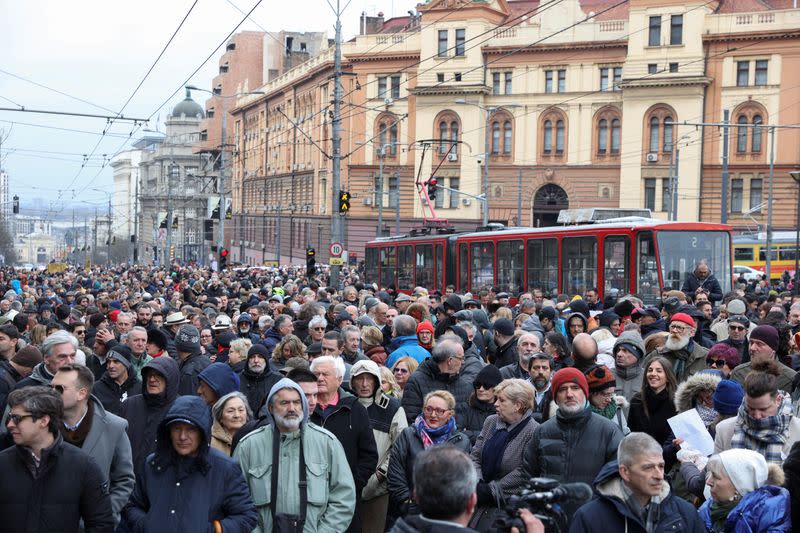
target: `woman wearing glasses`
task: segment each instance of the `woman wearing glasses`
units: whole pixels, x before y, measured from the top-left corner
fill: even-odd
[[[412,357],[405,356],[397,360],[392,368],[393,376],[400,390],[398,398],[402,398],[403,391],[411,375],[417,370],[419,363]]]
[[[610,420],[619,426],[624,435],[631,433],[623,410],[629,407],[627,400],[623,396],[615,394],[616,386],[616,378],[610,369],[604,365],[593,365],[585,373],[589,387],[589,396],[590,410]]]
[[[713,346],[709,351],[706,357],[706,364],[709,369],[719,371],[721,379],[728,379],[732,373],[733,369],[737,367],[741,361],[739,353],[736,348],[723,341]]]
[[[424,399],[422,412],[416,419],[412,425],[404,429],[393,445],[388,472],[388,487],[391,504],[399,516],[419,514],[413,501],[413,469],[416,456],[424,450],[433,446],[446,444],[454,446],[469,454],[470,448],[469,438],[463,433],[457,431],[454,417],[456,400],[453,395],[446,391],[437,390],[427,394]]]
[[[501,383],[502,377],[499,369],[495,365],[491,364],[484,367],[476,376],[473,383],[473,392],[469,398],[467,411],[458,425],[470,439],[470,443],[474,445],[476,440],[483,429],[485,420],[491,415],[495,414],[495,387]]]

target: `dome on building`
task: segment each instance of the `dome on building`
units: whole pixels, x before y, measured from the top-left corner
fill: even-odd
[[[186,91],[186,98],[174,107],[171,116],[173,118],[180,118],[184,116],[188,118],[204,118],[205,116],[203,108],[191,98],[188,88]]]

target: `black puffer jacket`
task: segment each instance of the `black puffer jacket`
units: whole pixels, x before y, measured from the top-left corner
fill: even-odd
[[[704,280],[701,280],[693,273],[688,273],[680,290],[689,297],[693,299],[696,295],[696,290],[701,287],[709,292],[708,299],[713,303],[723,300],[723,293],[720,284],[711,272]]]
[[[445,374],[440,371],[438,365],[429,357],[421,363],[416,371],[410,377],[403,392],[402,405],[405,411],[409,424],[413,423],[422,410],[424,396],[429,392],[436,390],[445,390],[453,394],[456,400],[456,420],[463,420],[468,406],[468,401],[473,389],[472,384],[476,375],[483,367],[479,364],[463,364],[460,374]]]
[[[210,359],[206,356],[199,353],[190,354],[186,359],[179,361],[180,381],[178,391],[180,395],[195,395],[199,384],[198,376],[203,370],[211,364]]]
[[[490,359],[493,364],[499,368],[518,362],[518,357],[517,338],[514,337],[504,345],[496,348],[496,350],[490,355]]]
[[[141,381],[133,374],[121,385],[117,383],[106,373],[95,383],[91,393],[101,402],[106,411],[119,416],[122,409],[122,403],[129,398],[142,393]]]
[[[279,373],[272,370],[268,364],[264,372],[260,374],[253,373],[246,365],[240,376],[240,391],[246,396],[251,409],[254,413],[258,413],[273,385],[282,379],[283,376]]]
[[[134,471],[138,478],[146,457],[155,450],[156,442],[156,431],[159,424],[177,398],[180,379],[178,364],[171,358],[163,356],[149,361],[142,370],[142,375],[144,382],[142,394],[128,398],[122,405],[120,416],[126,419],[128,423],[127,432],[131,445],[133,458]],[[154,371],[162,375],[166,380],[166,393],[159,395],[150,395],[146,389],[147,374]]]
[[[474,445],[483,428],[485,420],[488,416],[496,414],[494,403],[490,403],[479,401],[473,393],[468,402],[468,406],[461,421],[457,419],[457,427],[469,437],[470,444]]]

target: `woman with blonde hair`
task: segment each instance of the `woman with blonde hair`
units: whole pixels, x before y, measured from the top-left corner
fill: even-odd
[[[411,375],[415,372],[419,365],[419,364],[413,357],[408,356],[398,359],[391,369],[396,382],[400,389],[402,398],[402,393]]]
[[[400,399],[402,398],[402,391],[394,377],[392,370],[384,366],[380,366],[379,368],[381,379],[381,386],[384,393],[389,396]]]
[[[307,358],[306,353],[306,347],[299,337],[290,334],[285,336],[276,346],[272,353],[272,357],[270,361],[270,367],[276,372],[281,370],[285,365],[287,360],[293,357]]]

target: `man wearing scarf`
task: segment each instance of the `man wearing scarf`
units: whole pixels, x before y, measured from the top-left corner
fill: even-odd
[[[775,361],[759,364],[758,368],[749,373],[745,380],[745,398],[741,405],[737,416],[723,421],[717,425],[715,441],[715,453],[734,448],[754,450],[762,454],[768,463],[782,464],[794,443],[800,439],[800,419],[793,417],[791,399],[788,394],[777,387],[779,372]]]
[[[685,313],[676,313],[670,318],[669,334],[664,345],[649,353],[641,366],[646,367],[651,359],[658,356],[665,357],[672,364],[678,383],[684,381],[690,376],[706,368],[706,357],[709,350],[694,342],[693,337],[696,330],[696,324],[693,318]]]

